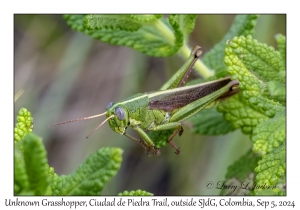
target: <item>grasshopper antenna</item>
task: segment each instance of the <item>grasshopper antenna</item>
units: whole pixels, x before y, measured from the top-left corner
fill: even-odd
[[[110,119],[114,117],[116,115],[112,115],[106,119],[98,126],[85,138],[88,138],[98,129],[106,122]]]
[[[85,120],[98,117],[102,116],[106,114],[106,112],[96,115],[82,118],[76,119],[71,120],[62,122],[48,126],[51,127],[63,124],[74,122],[78,121]]]

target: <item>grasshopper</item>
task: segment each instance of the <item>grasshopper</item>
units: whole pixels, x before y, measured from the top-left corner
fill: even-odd
[[[158,155],[160,154],[159,148],[154,147],[156,146],[146,131],[159,131],[172,130],[173,132],[168,139],[168,143],[175,149],[175,153],[179,154],[180,150],[172,140],[177,134],[182,135],[183,131],[181,123],[196,114],[204,108],[211,107],[214,102],[228,97],[239,92],[238,88],[239,82],[236,80],[232,80],[228,77],[221,79],[205,83],[187,86],[183,86],[191,71],[195,63],[201,54],[201,47],[195,46],[189,57],[182,67],[161,87],[159,91],[142,93],[139,93],[122,101],[114,103],[110,102],[106,107],[106,112],[93,116],[57,123],[49,127],[77,121],[84,120],[106,115],[106,119],[91,132],[87,137],[91,135],[107,121],[112,130],[127,137],[142,146],[148,154],[152,153]],[[126,133],[128,127],[131,127],[138,132],[141,138],[136,138]]]

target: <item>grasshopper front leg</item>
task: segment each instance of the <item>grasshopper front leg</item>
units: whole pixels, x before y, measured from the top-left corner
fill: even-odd
[[[155,147],[150,145],[152,144],[148,145],[144,140],[140,139],[138,139],[132,136],[125,133],[124,134],[125,136],[137,143],[141,145],[144,149],[147,154],[150,155],[150,150],[152,150],[153,154],[157,155],[158,157],[160,154],[160,153],[159,149],[155,148],[153,148]],[[140,132],[139,134],[142,136],[142,135]],[[148,137],[145,138],[149,139]]]
[[[145,149],[148,154],[150,154],[150,150],[152,150],[153,153],[157,155],[160,155],[160,152],[158,148],[155,148],[155,144],[146,132],[138,126],[134,126],[133,129],[137,131],[143,140],[137,139],[133,137],[128,135],[129,134],[123,134],[126,136],[131,139],[137,143],[138,143]],[[183,127],[182,129],[181,123],[177,122],[174,122],[165,124],[159,125],[155,126],[157,127],[152,128],[153,131],[172,130],[174,130],[170,137],[168,139],[168,143],[176,150],[175,152],[176,154],[180,154],[180,148],[178,148],[172,140],[179,132],[180,137],[181,136],[183,132]]]
[[[140,136],[143,140],[137,139],[128,135],[126,135],[126,136],[139,143],[144,148],[148,155],[150,154],[150,150],[152,150],[153,153],[158,156],[159,154],[160,156],[160,152],[158,148],[155,148],[155,145],[151,139],[145,131],[138,126],[135,126],[132,128],[138,132]]]

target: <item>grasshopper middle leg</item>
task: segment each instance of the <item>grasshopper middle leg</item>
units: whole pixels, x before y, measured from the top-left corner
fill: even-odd
[[[175,129],[174,131],[168,139],[168,143],[176,150],[175,153],[176,154],[180,154],[180,148],[176,146],[174,142],[172,141],[174,137],[175,137],[178,133],[180,137],[181,136],[183,132],[183,129],[180,122],[170,122],[172,123],[161,124],[163,125],[158,125],[152,130],[171,130]]]
[[[172,141],[174,137],[178,134],[180,136],[182,135],[183,131],[183,129],[181,125],[180,127],[175,130],[174,131],[170,137],[169,136],[168,142],[176,151],[175,150],[175,154],[179,155],[180,153],[180,148],[176,146],[176,144]]]

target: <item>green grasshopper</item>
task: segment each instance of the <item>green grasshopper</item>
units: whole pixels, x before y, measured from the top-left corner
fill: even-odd
[[[214,81],[188,86],[183,86],[191,71],[194,64],[202,53],[200,46],[196,46],[192,51],[190,56],[184,64],[174,76],[157,91],[153,92],[139,93],[122,101],[116,103],[110,102],[106,107],[106,112],[93,116],[57,123],[49,127],[77,121],[84,120],[106,115],[106,119],[89,134],[87,138],[91,135],[107,121],[112,130],[129,138],[142,146],[149,155],[151,150],[153,154],[159,155],[160,153],[154,142],[145,131],[161,131],[170,130],[174,132],[168,137],[168,143],[176,149],[175,153],[179,154],[180,150],[172,140],[177,134],[182,135],[183,131],[181,123],[196,114],[203,109],[212,106],[215,102],[228,97],[238,92],[238,88],[239,82],[236,80],[232,80],[228,77]],[[131,127],[138,132],[141,138],[138,139],[126,133],[128,127]]]

